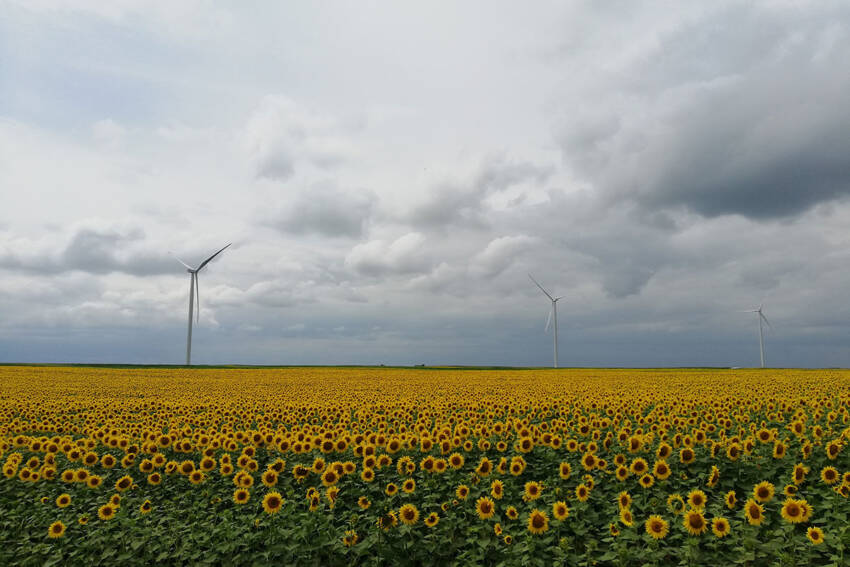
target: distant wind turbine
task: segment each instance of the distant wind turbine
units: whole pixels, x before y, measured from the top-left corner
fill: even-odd
[[[528,274],[530,278],[544,294],[548,297],[551,302],[551,307],[547,319],[545,331],[548,331],[550,323],[553,323],[554,368],[558,368],[558,332],[557,309],[557,303],[562,297],[555,298],[544,289],[542,285],[535,280],[531,274]]]
[[[174,258],[187,268],[187,271],[190,275],[190,289],[189,300],[188,325],[186,355],[186,364],[188,367],[191,363],[191,348],[193,324],[193,309],[197,301],[197,312],[196,317],[199,322],[200,305],[199,302],[199,288],[198,275],[201,270],[217,256],[233,243],[229,243],[202,262],[197,268],[193,268],[189,265],[178,258]]]
[[[766,323],[772,330],[772,326],[766,317],[763,313],[763,303],[756,309],[746,310],[741,312],[750,313],[756,313],[759,326],[759,336],[760,356],[761,368],[765,367],[764,345],[763,336],[763,323]]]

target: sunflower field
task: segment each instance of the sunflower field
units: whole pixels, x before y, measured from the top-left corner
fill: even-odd
[[[353,368],[207,369],[58,367],[0,367],[0,565],[13,565],[515,565],[850,565],[850,450],[850,372],[837,370],[509,370]]]

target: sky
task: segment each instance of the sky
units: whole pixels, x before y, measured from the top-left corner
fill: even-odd
[[[185,356],[189,276],[176,258],[195,265],[230,241],[234,244],[200,273],[200,312],[193,339],[194,364],[441,364],[551,366],[553,336],[545,328],[550,302],[528,277],[529,272],[557,297],[561,366],[754,366],[760,363],[756,314],[740,312],[764,304],[767,366],[850,367],[850,65],[850,3],[817,1],[569,2],[213,2],[198,0],[0,0],[0,362],[183,363]]]

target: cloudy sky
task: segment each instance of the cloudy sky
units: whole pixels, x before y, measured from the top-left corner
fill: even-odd
[[[767,363],[778,366],[850,366],[850,65],[850,5],[843,2],[418,2],[300,2],[234,3],[198,1],[0,0],[0,361],[181,363],[184,358],[189,276],[172,255],[194,264],[228,242],[235,243],[200,275],[200,317],[192,350],[195,363],[551,365],[552,339],[544,330],[549,303],[526,275],[532,274],[560,300],[560,363],[579,366],[756,365],[759,359],[756,316],[737,312],[762,303],[773,328],[765,332]]]

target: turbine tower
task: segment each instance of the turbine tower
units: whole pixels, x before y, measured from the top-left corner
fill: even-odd
[[[193,268],[189,265],[178,258],[174,257],[185,267],[190,275],[190,284],[187,339],[186,354],[186,364],[188,367],[191,363],[191,348],[193,324],[193,310],[197,301],[197,312],[195,316],[199,322],[200,305],[199,304],[199,288],[198,275],[201,270],[217,256],[233,243],[229,243],[202,262],[197,268]]]
[[[558,332],[557,309],[557,303],[562,297],[555,298],[544,289],[542,285],[535,280],[531,274],[528,274],[530,278],[537,286],[548,298],[551,302],[551,307],[547,319],[545,330],[548,331],[550,323],[553,323],[553,330],[554,368],[558,368]]]
[[[758,308],[744,311],[742,312],[751,313],[756,313],[759,326],[759,336],[760,356],[761,368],[765,367],[763,332],[763,323],[765,323],[771,328],[773,327],[763,313],[763,302]]]

